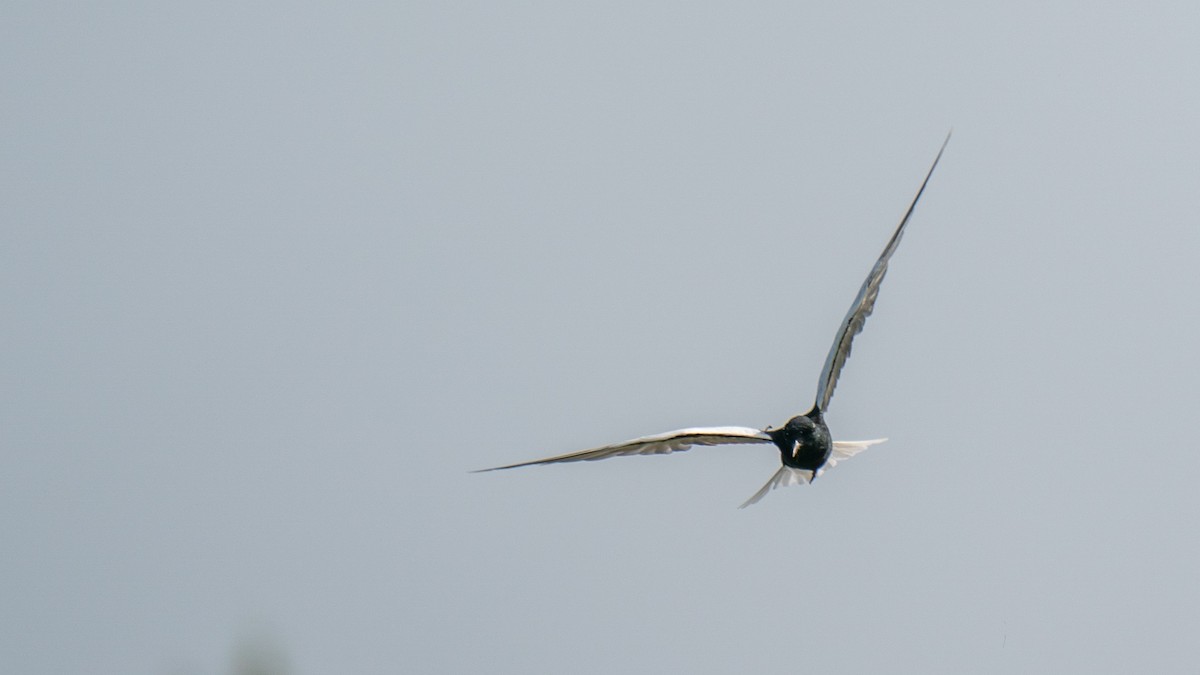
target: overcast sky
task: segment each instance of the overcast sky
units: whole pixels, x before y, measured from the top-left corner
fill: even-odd
[[[1200,5],[1063,3],[685,3],[595,2],[299,4],[11,2],[0,10],[0,490],[0,672],[202,675],[249,671],[247,649],[287,673],[1194,673],[1200,665],[1200,452],[1195,439],[1200,230]],[[467,472],[691,425],[775,426],[808,407],[837,325],[951,127],[955,135],[916,213],[826,417],[836,439],[891,438],[807,486],[778,491],[748,510],[736,509],[779,465],[772,447],[740,446],[476,475]]]

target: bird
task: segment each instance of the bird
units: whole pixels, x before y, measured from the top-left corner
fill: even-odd
[[[739,444],[774,444],[780,453],[781,466],[761,488],[738,508],[744,508],[756,503],[776,488],[811,483],[828,469],[872,446],[884,442],[887,438],[859,441],[834,441],[825,420],[839,377],[850,354],[853,340],[860,333],[873,310],[890,261],[897,248],[916,207],[950,140],[948,134],[906,212],[864,281],[839,327],[818,379],[816,398],[810,410],[789,419],[781,427],[760,429],[736,426],[692,427],[641,437],[618,443],[546,458],[483,469],[476,473],[539,465],[598,460],[621,456],[666,454],[687,450],[693,447]]]

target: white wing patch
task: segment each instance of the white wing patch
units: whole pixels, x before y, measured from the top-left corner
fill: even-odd
[[[535,465],[581,461],[593,461],[618,456],[664,454],[687,450],[694,446],[706,446],[734,444],[772,443],[771,437],[759,429],[728,426],[718,427],[688,428],[634,439],[620,443],[553,457],[481,470],[488,471]]]
[[[738,508],[744,508],[758,502],[770,492],[777,488],[810,483],[814,477],[813,471],[783,466],[758,491]],[[834,441],[832,453],[824,465],[814,473],[818,476],[837,465],[838,461],[842,461],[852,457],[869,447],[883,442],[888,439],[875,439],[863,441]]]

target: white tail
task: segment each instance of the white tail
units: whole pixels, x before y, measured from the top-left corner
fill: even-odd
[[[758,502],[771,491],[777,488],[810,483],[815,476],[822,475],[826,469],[833,468],[840,461],[848,459],[869,447],[883,442],[888,439],[876,439],[864,441],[834,441],[833,450],[824,466],[815,471],[782,466],[758,491],[738,508],[744,508]]]

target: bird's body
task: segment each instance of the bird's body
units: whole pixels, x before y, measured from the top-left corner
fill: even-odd
[[[866,279],[840,326],[819,378],[816,400],[808,412],[793,417],[780,427],[761,430],[745,427],[710,427],[690,428],[638,438],[620,443],[538,460],[485,469],[489,471],[535,465],[604,459],[615,456],[645,454],[666,454],[699,445],[752,444],[772,443],[779,449],[782,466],[763,487],[741,506],[754,504],[773,489],[788,485],[810,483],[826,469],[885,439],[865,441],[834,441],[824,419],[841,371],[849,355],[852,341],[862,329],[873,308],[890,259],[897,247],[907,224],[949,140],[947,136],[912,203]]]
[[[819,410],[815,408],[808,413],[794,417],[778,429],[765,430],[780,451],[782,465],[796,469],[808,470],[814,473],[826,464],[833,450],[833,440]]]

